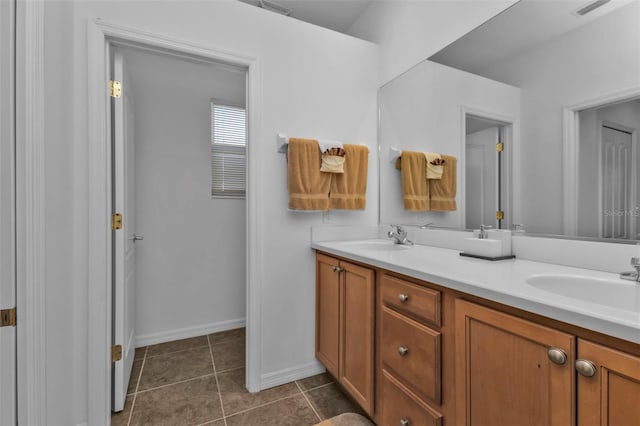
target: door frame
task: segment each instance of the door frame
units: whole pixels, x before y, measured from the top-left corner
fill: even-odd
[[[503,127],[501,133],[502,141],[508,148],[503,153],[503,174],[502,181],[504,185],[503,192],[505,194],[503,202],[503,209],[511,214],[510,219],[506,223],[520,223],[520,191],[514,190],[520,187],[520,176],[519,157],[520,153],[519,138],[519,123],[516,117],[485,110],[485,109],[462,105],[461,109],[460,140],[460,149],[458,185],[461,200],[466,200],[466,189],[464,183],[466,179],[466,160],[465,156],[466,144],[466,117],[469,115],[501,123]],[[466,218],[466,205],[462,201],[459,205],[460,215],[460,228],[465,230]]]
[[[640,86],[635,86],[625,89],[586,99],[563,108],[563,189],[563,234],[569,236],[577,236],[578,218],[579,172],[579,145],[580,135],[579,128],[580,124],[579,113],[583,110],[631,100],[640,96]]]
[[[17,345],[17,394],[18,408],[17,415],[19,424],[46,424],[47,401],[46,356],[45,338],[46,324],[45,295],[46,284],[45,279],[45,176],[44,91],[44,0],[16,0],[16,72],[15,127],[16,149],[15,156],[16,188],[16,271]]]
[[[260,179],[262,166],[258,160],[259,145],[251,142],[263,139],[261,133],[261,112],[259,95],[261,91],[261,67],[259,58],[227,50],[217,46],[206,46],[157,34],[153,34],[96,19],[88,22],[88,118],[89,138],[88,142],[89,174],[89,226],[88,303],[92,311],[88,319],[88,424],[109,424],[111,409],[111,365],[109,357],[111,342],[111,230],[110,226],[111,204],[111,161],[110,98],[108,94],[109,54],[111,46],[119,43],[172,52],[179,55],[203,58],[247,68],[248,145],[247,150],[247,236],[246,268],[247,278],[246,321],[247,325],[246,386],[251,393],[261,390],[261,363],[259,351],[261,346],[261,273],[263,269],[263,219],[258,213],[264,205],[262,186]]]

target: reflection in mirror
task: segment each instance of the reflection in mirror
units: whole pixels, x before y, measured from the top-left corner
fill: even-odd
[[[464,157],[466,161],[465,192],[465,228],[470,229],[479,229],[481,225],[489,225],[497,229],[503,229],[505,213],[508,218],[511,212],[506,212],[503,202],[507,196],[503,190],[503,155],[508,124],[470,114],[465,116],[465,146]]]
[[[640,239],[639,231],[640,211],[638,204],[640,197],[638,181],[638,166],[640,162],[640,151],[637,147],[636,132],[640,127],[640,99],[602,107],[590,108],[579,112],[579,165],[579,178],[580,184],[578,196],[578,235],[603,238],[632,239]]]
[[[488,208],[504,211],[503,229],[521,222],[530,233],[564,235],[623,240],[640,238],[639,176],[640,152],[638,148],[640,78],[640,1],[611,1],[583,15],[575,13],[589,1],[523,0],[381,88],[379,96],[380,110],[380,223],[433,223],[437,226],[477,227],[481,222],[497,225]],[[399,176],[392,166],[390,148],[419,151],[434,151],[458,157],[457,212],[409,212],[403,209]],[[496,177],[489,171],[488,163],[498,161],[496,156],[479,159],[478,148],[468,148],[467,115],[502,122],[502,133],[510,133],[511,139],[505,146],[500,192]],[[501,206],[492,198],[490,181],[495,185],[495,194],[503,197]],[[627,103],[626,112],[618,112]],[[484,170],[477,164],[484,161]]]

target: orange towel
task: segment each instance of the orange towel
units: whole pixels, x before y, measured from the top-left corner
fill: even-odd
[[[444,160],[443,173],[441,179],[437,180],[428,180],[430,188],[430,206],[432,211],[453,211],[457,210],[456,202],[457,184],[457,174],[456,167],[457,161],[456,157],[446,155],[442,155],[442,159]]]
[[[401,157],[396,162],[396,168],[401,170],[403,199],[405,209],[411,211],[426,211],[430,210],[430,201],[429,197],[430,193],[429,181],[426,178],[426,159],[424,153],[420,152],[406,151],[402,151]]]
[[[331,183],[331,174],[320,172],[321,160],[321,155],[317,140],[290,138],[288,145],[288,176],[289,208],[296,210],[328,210],[330,205],[329,194]]]
[[[331,174],[330,207],[333,209],[345,209],[354,210],[365,209],[366,205],[366,194],[368,170],[368,158],[369,154],[368,147],[361,145],[344,144],[345,154],[344,173],[340,174]]]

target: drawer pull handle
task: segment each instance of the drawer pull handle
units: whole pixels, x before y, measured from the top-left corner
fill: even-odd
[[[409,350],[407,347],[402,346],[398,348],[398,352],[400,355],[401,356],[406,356],[408,354]]]
[[[567,359],[566,353],[562,350],[557,348],[552,348],[548,350],[548,358],[554,363],[559,365],[563,365],[566,363]]]
[[[580,374],[586,377],[593,377],[596,373],[596,367],[593,362],[583,359],[578,359],[575,363],[575,368],[578,372]]]
[[[407,302],[409,299],[409,295],[407,294],[400,294],[399,297],[400,302],[403,303]]]
[[[409,426],[410,424],[409,420],[405,418],[404,418],[402,419],[401,419],[399,423],[400,425],[401,426]]]

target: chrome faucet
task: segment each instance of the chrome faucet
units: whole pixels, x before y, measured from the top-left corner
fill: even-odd
[[[387,235],[390,238],[394,238],[394,243],[404,245],[413,245],[413,242],[407,238],[407,232],[402,226],[396,225],[389,225],[392,227],[396,228],[395,231],[388,231]]]
[[[632,257],[630,263],[635,269],[635,271],[629,271],[620,273],[620,278],[623,279],[633,281],[640,282],[640,258],[636,257]]]
[[[488,229],[492,229],[493,227],[494,226],[484,225],[480,225],[480,232],[478,236],[479,239],[487,239],[488,237],[488,235],[486,231]]]

